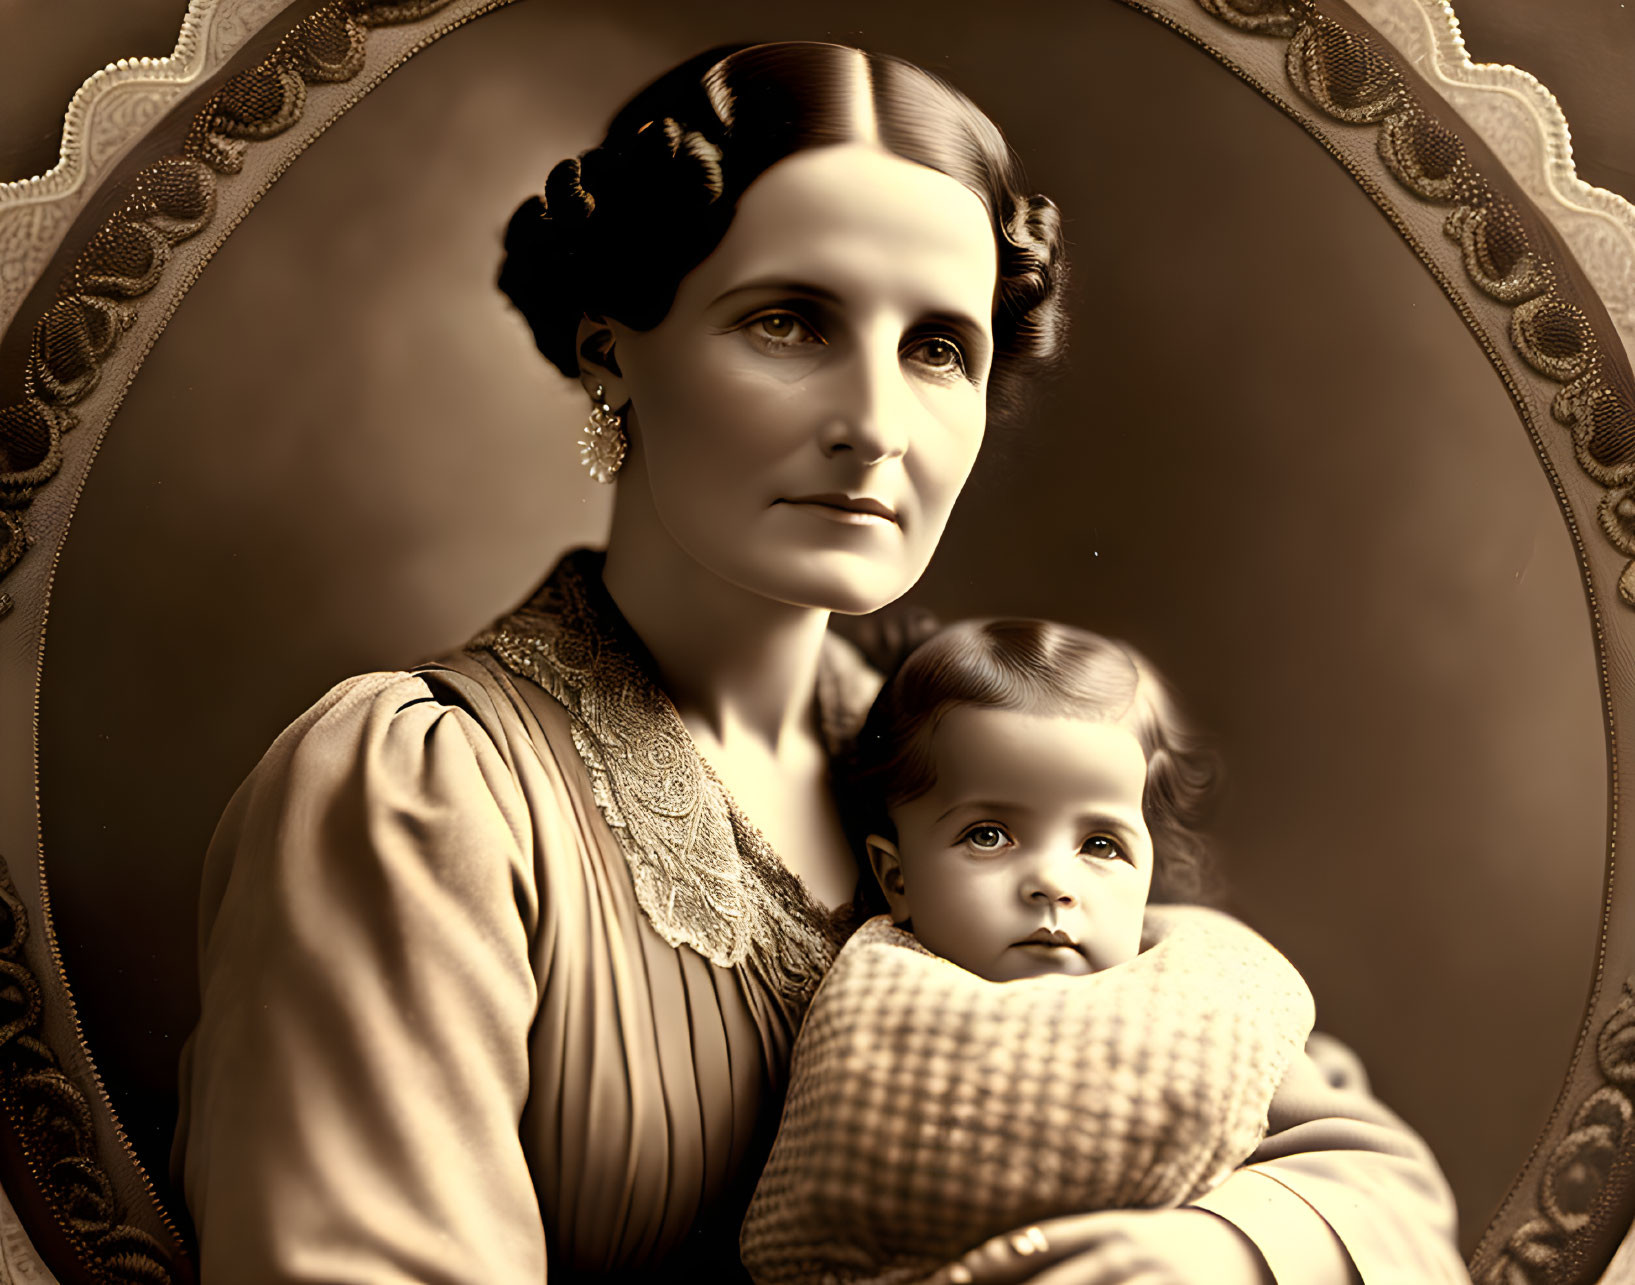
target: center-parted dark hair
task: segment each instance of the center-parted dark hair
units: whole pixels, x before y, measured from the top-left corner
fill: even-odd
[[[993,322],[995,351],[989,386],[989,417],[1001,420],[1016,409],[1028,378],[1055,363],[1065,342],[1065,257],[1058,210],[1046,197],[1027,194],[1020,166],[997,128],[972,102],[939,78],[904,60],[826,43],[792,42],[715,48],[675,67],[640,92],[615,116],[601,145],[554,167],[542,194],[524,202],[509,221],[499,285],[530,324],[538,349],[567,376],[578,375],[577,329],[582,316],[613,318],[637,330],[651,329],[667,315],[681,280],[721,243],[745,188],[776,162],[803,149],[859,141],[859,95],[868,93],[879,144],[890,152],[948,175],[981,197],[993,222],[999,258]]]
[[[1197,900],[1209,892],[1209,855],[1201,827],[1203,806],[1215,779],[1215,759],[1184,721],[1168,683],[1138,652],[1126,645],[1083,629],[1039,620],[995,619],[962,622],[943,628],[914,650],[888,679],[872,707],[841,782],[842,807],[855,842],[870,832],[895,838],[889,812],[930,790],[936,779],[931,743],[937,723],[953,707],[972,706],[1113,723],[1127,727],[1140,743],[1148,765],[1141,809],[1154,847],[1153,901]]]

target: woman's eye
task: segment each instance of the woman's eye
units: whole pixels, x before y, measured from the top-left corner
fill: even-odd
[[[1001,827],[993,825],[980,825],[971,828],[962,835],[961,841],[969,847],[978,852],[997,852],[1008,846],[1010,842],[1009,836]]]
[[[804,319],[790,312],[773,312],[759,315],[745,323],[743,330],[761,351],[778,352],[824,343],[822,339]]]
[[[1126,860],[1126,855],[1122,847],[1115,839],[1105,835],[1096,835],[1086,840],[1080,851],[1084,854],[1099,858]]]
[[[935,336],[920,341],[909,350],[909,354],[916,363],[935,374],[949,376],[963,374],[965,370],[964,356],[960,348],[950,339]]]

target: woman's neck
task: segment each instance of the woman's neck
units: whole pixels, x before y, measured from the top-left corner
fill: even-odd
[[[680,548],[648,507],[617,502],[602,579],[610,597],[656,661],[662,684],[694,737],[726,747],[749,738],[774,755],[794,738],[811,734],[816,676],[829,611],[778,602],[722,579]]]

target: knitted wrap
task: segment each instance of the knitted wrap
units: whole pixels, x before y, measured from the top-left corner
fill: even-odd
[[[1174,1207],[1204,1194],[1247,1158],[1264,1135],[1271,1097],[1313,1028],[1310,990],[1290,963],[1256,933],[1224,914],[1192,905],[1148,907],[1142,951],[1133,961],[1089,975],[991,983],[931,953],[883,916],[870,920],[848,942],[818,990],[795,1048],[788,1097],[777,1140],[742,1229],[742,1258],[759,1285],[869,1281],[885,1285],[918,1280],[989,1238],[1055,1216],[1118,1207]]]

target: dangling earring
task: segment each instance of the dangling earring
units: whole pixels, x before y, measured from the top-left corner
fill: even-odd
[[[626,457],[628,442],[622,426],[622,418],[604,400],[604,386],[598,385],[593,396],[593,409],[579,439],[581,461],[595,481],[606,484],[612,483]]]

